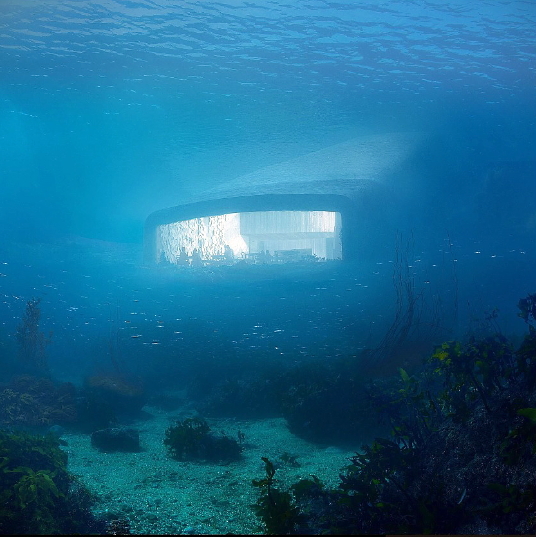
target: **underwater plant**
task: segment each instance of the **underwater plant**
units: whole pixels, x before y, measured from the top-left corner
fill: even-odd
[[[206,421],[197,417],[181,420],[175,425],[170,427],[166,430],[164,442],[171,457],[180,461],[190,460],[207,461],[222,461],[226,462],[238,460],[240,458],[242,450],[242,443],[223,434],[219,436],[215,435],[210,432],[210,428]]]
[[[256,503],[251,506],[258,517],[262,520],[266,534],[322,534],[334,526],[331,517],[334,511],[329,507],[333,500],[329,491],[325,490],[323,483],[313,474],[310,479],[301,479],[287,490],[280,490],[276,485],[275,473],[276,469],[273,463],[266,457],[260,457],[264,463],[265,475],[263,479],[252,479],[252,485],[259,489],[260,494]],[[285,458],[285,452],[279,459]]]
[[[536,329],[530,324],[528,333],[517,349],[500,334],[479,340],[471,339],[466,343],[453,341],[445,342],[423,362],[422,367],[411,374],[401,368],[393,378],[374,379],[376,409],[391,429],[389,437],[378,437],[350,459],[350,463],[341,473],[339,486],[336,490],[312,489],[306,487],[303,495],[294,495],[292,486],[281,498],[280,505],[270,501],[267,492],[272,487],[274,470],[267,464],[267,478],[256,485],[266,489],[256,510],[269,532],[274,527],[268,511],[300,513],[300,525],[284,524],[284,515],[279,523],[286,533],[360,534],[533,534],[536,530],[536,400],[535,386],[536,352]]]
[[[442,379],[444,390],[438,399],[445,411],[455,419],[464,420],[470,415],[472,402],[479,398],[488,414],[492,412],[491,399],[495,394],[499,394],[507,389],[511,385],[512,377],[516,375],[516,360],[512,349],[507,340],[503,336],[497,335],[478,341],[471,341],[463,346],[460,342],[445,342],[434,352],[429,360],[435,374]]]
[[[310,441],[333,444],[344,444],[364,442],[371,440],[377,435],[390,432],[383,423],[379,421],[374,411],[375,401],[371,396],[370,381],[360,374],[354,359],[343,358],[329,361],[321,360],[312,360],[298,365],[281,374],[277,381],[280,410],[292,432]]]
[[[520,310],[518,314],[525,322],[533,324],[536,320],[536,293],[530,294],[525,298],[520,299],[518,303],[518,309]]]
[[[77,420],[76,397],[76,390],[74,385],[70,383],[55,383],[48,378],[25,375],[20,375],[13,378],[8,385],[0,386],[0,425],[9,426],[42,427],[71,424]]]
[[[50,342],[51,336],[47,339],[39,329],[39,325],[41,313],[39,305],[41,300],[33,298],[27,301],[24,315],[21,322],[17,328],[15,336],[19,349],[18,355],[20,362],[26,370],[34,374],[46,374],[48,369],[45,351],[46,344]]]
[[[392,440],[378,439],[352,459],[352,463],[341,477],[341,489],[349,494],[352,513],[348,520],[355,524],[355,512],[361,512],[359,531],[379,533],[532,533],[536,527],[536,519],[532,514],[536,499],[530,492],[536,484],[536,462],[534,458],[536,442],[536,396],[533,390],[529,364],[536,362],[536,353],[527,352],[536,336],[532,329],[516,352],[506,339],[498,335],[477,341],[444,343],[425,362],[422,370],[411,378],[404,370],[400,370],[399,389],[387,392],[392,404],[383,405],[382,411],[389,414],[392,427]]]
[[[252,485],[260,489],[261,493],[256,503],[252,506],[257,516],[261,518],[268,534],[279,535],[289,534],[294,532],[300,519],[299,510],[291,494],[287,491],[282,491],[277,488],[274,483],[276,470],[272,462],[267,457],[262,457],[265,467],[266,476],[262,479],[258,480],[252,480]]]
[[[94,499],[84,486],[67,471],[67,455],[59,446],[59,440],[53,436],[32,435],[26,432],[8,432],[0,429],[0,534],[54,534],[105,533],[106,529],[105,524],[94,517],[90,509]]]

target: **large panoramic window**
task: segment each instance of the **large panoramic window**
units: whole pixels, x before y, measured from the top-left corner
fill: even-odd
[[[203,217],[161,225],[157,228],[157,253],[159,261],[188,266],[197,266],[213,264],[230,264],[242,261],[250,263],[277,263],[307,261],[324,261],[342,258],[341,238],[341,213],[326,211],[257,211]]]

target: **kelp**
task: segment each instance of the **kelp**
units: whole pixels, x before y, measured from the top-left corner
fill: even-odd
[[[84,486],[67,471],[67,455],[60,447],[58,437],[37,435],[24,432],[12,432],[0,430],[0,534],[45,534],[105,533],[105,523],[95,520],[90,509],[94,499]]]
[[[520,303],[521,316],[529,325],[529,330],[518,349],[500,334],[478,340],[443,342],[412,375],[400,367],[397,376],[372,382],[377,419],[384,419],[391,431],[389,437],[381,437],[366,445],[350,459],[350,464],[341,472],[339,488],[333,490],[317,489],[313,494],[295,495],[293,487],[286,491],[277,489],[277,495],[273,496],[273,468],[266,462],[267,478],[253,484],[264,491],[255,509],[269,532],[276,528],[274,516],[285,533],[299,533],[306,528],[307,533],[412,534],[500,533],[533,534],[536,530],[536,476],[536,394],[534,390],[536,371],[536,330],[533,325],[536,311],[536,295],[530,295]]]

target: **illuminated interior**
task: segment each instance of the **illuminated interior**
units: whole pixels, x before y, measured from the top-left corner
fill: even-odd
[[[213,264],[230,264],[242,261],[250,263],[279,263],[305,261],[324,261],[342,258],[341,235],[341,213],[329,211],[256,211],[202,217],[160,225],[157,229],[157,260],[187,266],[197,266]]]

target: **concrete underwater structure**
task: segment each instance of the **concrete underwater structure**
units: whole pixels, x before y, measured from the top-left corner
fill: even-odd
[[[390,133],[358,137],[242,176],[211,189],[199,193],[182,204],[154,212],[147,217],[144,232],[144,253],[146,262],[194,265],[235,262],[241,260],[248,262],[269,262],[345,260],[355,260],[360,254],[360,235],[371,231],[371,221],[382,222],[378,212],[386,212],[393,199],[393,184],[411,174],[411,161],[423,138],[420,133]]]

